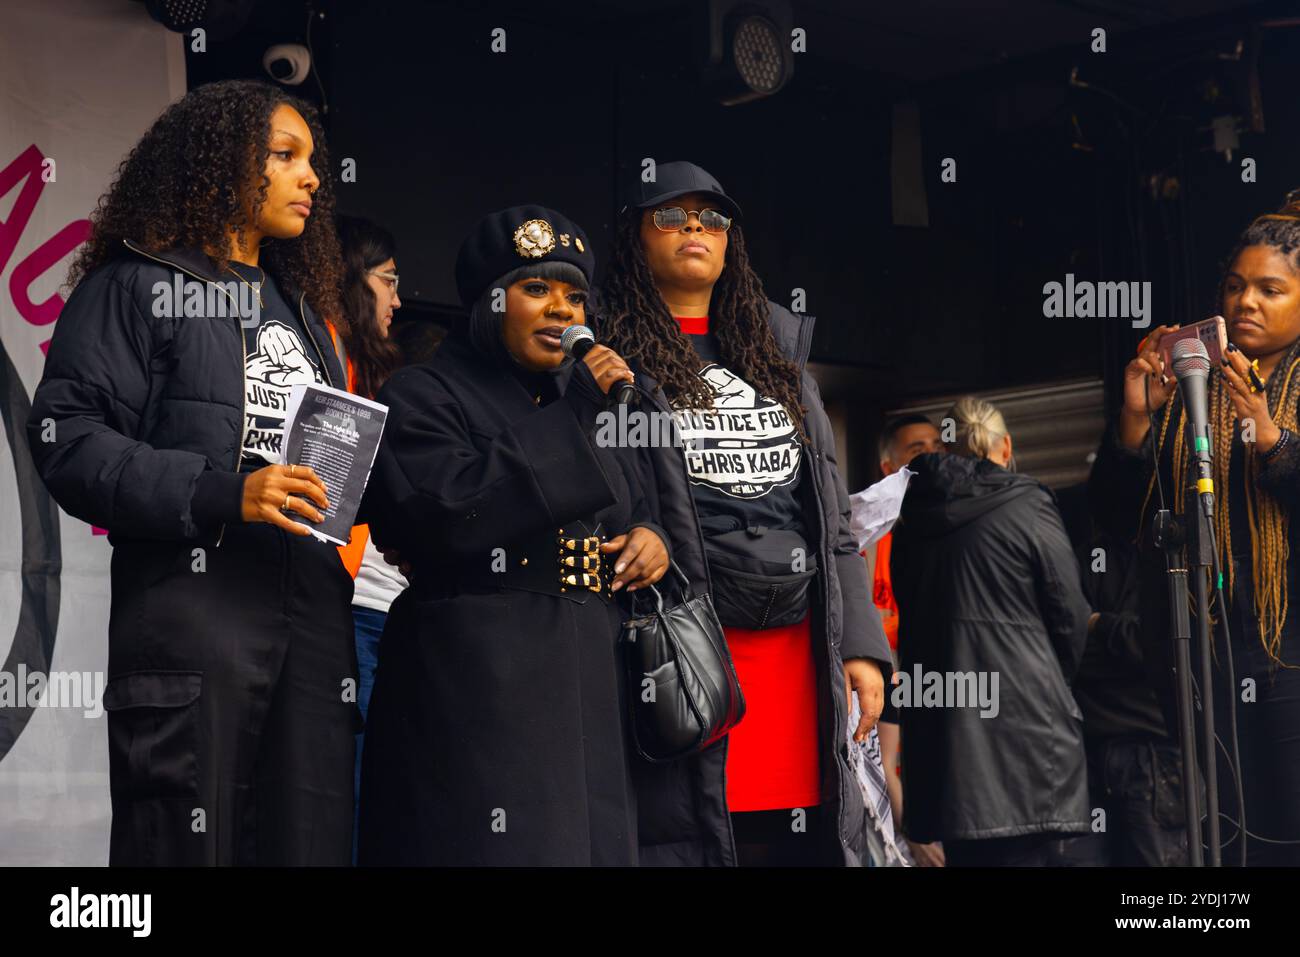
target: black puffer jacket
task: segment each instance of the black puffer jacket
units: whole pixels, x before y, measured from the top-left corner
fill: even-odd
[[[93,271],[77,285],[61,312],[26,427],[34,460],[50,492],[68,514],[109,530],[112,542],[127,539],[219,543],[225,523],[239,523],[243,481],[239,468],[244,396],[244,339],[238,316],[157,316],[154,303],[172,290],[177,276],[183,282],[221,281],[204,254],[184,250],[153,254],[128,241],[128,254]],[[340,384],[344,378],[327,329],[307,305],[301,291],[280,287],[287,303],[296,303],[329,385]],[[54,422],[53,441],[44,441],[47,420]]]
[[[814,652],[817,656],[819,701],[828,704],[819,716],[823,820],[833,821],[822,856],[826,865],[864,865],[864,827],[868,827],[862,795],[848,762],[846,697],[842,663],[845,658],[869,658],[878,662],[887,685],[891,669],[890,649],[871,599],[865,564],[849,527],[850,505],[846,488],[837,466],[834,437],[814,379],[805,369],[815,319],[798,315],[770,302],[770,323],[781,352],[801,369],[809,446],[802,458],[803,477],[800,487],[810,542],[816,549],[818,568],[834,570],[831,574],[818,573],[813,616]],[[725,795],[726,738],[708,751],[694,758],[665,765],[637,767],[641,862],[650,865],[733,865],[735,853]],[[643,478],[657,523],[669,531],[674,559],[698,589],[711,588],[703,541],[680,447],[660,447],[650,459],[654,473]],[[634,366],[644,408],[667,413],[670,409],[652,376]]]
[[[993,463],[952,454],[926,454],[909,465],[915,471],[892,542],[891,571],[899,609],[900,681],[907,681],[912,706],[899,707],[903,738],[904,828],[912,841],[998,838],[1044,832],[1083,832],[1090,826],[1081,713],[1068,687],[1084,652],[1089,609],[1082,594],[1078,567],[1051,492],[1032,478],[1007,471]],[[994,707],[969,706],[956,708],[952,699],[937,707],[921,697],[915,674],[973,673],[992,692],[992,674],[998,674]]]

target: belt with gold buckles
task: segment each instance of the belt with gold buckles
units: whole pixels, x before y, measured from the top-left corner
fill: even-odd
[[[481,569],[461,569],[449,583],[454,590],[513,589],[545,594],[557,594],[582,604],[592,595],[612,602],[613,559],[599,552],[599,546],[608,540],[602,525],[583,522],[570,522],[551,533],[539,534],[504,545],[483,556]]]
[[[611,572],[612,562],[606,562],[599,548],[607,539],[601,532],[598,524],[595,534],[578,536],[573,533],[585,528],[560,528],[557,532],[557,557],[560,591],[565,594],[570,590],[584,590],[610,597]]]

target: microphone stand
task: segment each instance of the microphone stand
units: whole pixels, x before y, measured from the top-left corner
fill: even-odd
[[[1214,563],[1212,530],[1210,523],[1214,507],[1213,494],[1200,494],[1195,486],[1196,475],[1195,462],[1189,461],[1190,474],[1184,513],[1195,517],[1188,524],[1187,565],[1191,575],[1192,598],[1195,603],[1201,663],[1200,689],[1202,729],[1202,770],[1205,780],[1207,825],[1206,841],[1209,851],[1208,867],[1221,867],[1221,852],[1215,727],[1209,603],[1209,581]],[[1190,667],[1186,679],[1190,685]]]
[[[1170,638],[1175,654],[1174,668],[1181,756],[1183,764],[1182,784],[1190,866],[1204,867],[1200,821],[1199,792],[1195,775],[1196,763],[1190,652],[1190,625],[1188,607],[1188,580],[1182,552],[1185,541],[1182,525],[1175,519],[1170,509],[1156,511],[1154,526],[1154,544],[1165,553],[1169,604]]]
[[[1190,651],[1191,631],[1188,605],[1189,597],[1196,609],[1197,640],[1200,653],[1201,754],[1200,769],[1204,779],[1207,826],[1204,840],[1209,849],[1208,867],[1221,867],[1221,853],[1209,603],[1209,580],[1215,566],[1212,521],[1215,504],[1211,485],[1203,492],[1198,483],[1209,478],[1209,435],[1196,435],[1189,416],[1185,438],[1189,449],[1183,524],[1176,521],[1168,509],[1158,510],[1154,527],[1155,544],[1165,552],[1170,613],[1170,635],[1174,649],[1180,747],[1183,761],[1183,794],[1187,823],[1190,865],[1204,867],[1198,791],[1195,785],[1196,757],[1191,655]]]

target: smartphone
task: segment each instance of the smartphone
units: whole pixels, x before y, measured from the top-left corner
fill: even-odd
[[[1164,336],[1160,345],[1160,352],[1167,374],[1172,375],[1172,363],[1171,354],[1174,344],[1181,340],[1198,338],[1204,343],[1213,369],[1219,365],[1227,349],[1226,323],[1222,316],[1214,317],[1185,326]]]

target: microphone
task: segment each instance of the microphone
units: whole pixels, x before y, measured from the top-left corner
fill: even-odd
[[[1207,385],[1211,363],[1204,343],[1198,337],[1176,341],[1171,350],[1172,365],[1188,420],[1188,442],[1196,475],[1196,488],[1206,516],[1213,518],[1214,494],[1208,427]]]
[[[561,335],[561,346],[565,355],[575,360],[581,360],[591,348],[597,344],[593,333],[590,328],[583,325],[574,325],[566,328]],[[621,405],[628,405],[635,401],[635,388],[631,382],[619,381],[613,387],[615,401]]]

